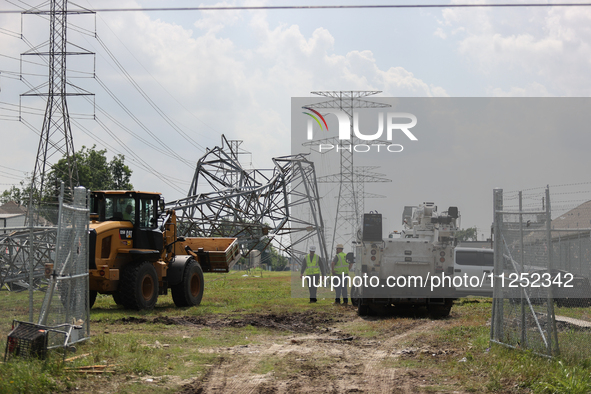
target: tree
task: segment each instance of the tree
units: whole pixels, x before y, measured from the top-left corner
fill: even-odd
[[[78,174],[78,181],[79,185],[91,190],[133,190],[133,186],[130,182],[132,171],[124,162],[125,158],[123,155],[116,155],[108,162],[106,155],[106,149],[101,150],[97,150],[95,145],[89,149],[84,146],[77,152],[73,156],[76,163]],[[60,181],[64,181],[65,185],[69,185],[68,170],[68,157],[64,157],[52,166],[47,178],[47,183],[46,195],[55,196],[59,194],[59,189]]]
[[[112,188],[115,190],[133,190],[133,186],[130,182],[130,179],[132,171],[124,162],[124,155],[119,154],[114,156],[109,164],[110,170],[112,177]]]
[[[285,256],[280,254],[276,248],[271,245],[269,245],[270,261],[270,265],[272,266],[272,270],[277,271],[283,271],[285,268],[289,263],[289,259]]]
[[[13,201],[20,205],[26,204],[28,202],[23,194],[23,190],[13,185],[10,189],[4,191],[0,197],[0,204],[4,204],[10,201]],[[25,181],[21,181],[21,185],[22,187]]]
[[[106,156],[106,149],[96,151],[96,145],[89,149],[84,146],[77,152],[73,156],[77,166],[79,185],[91,190],[133,190],[133,186],[130,181],[132,170],[125,163],[125,157],[121,154],[114,156],[109,162]],[[60,184],[62,180],[67,188],[70,183],[68,175],[68,160],[65,156],[52,166],[45,178],[44,193],[41,202],[39,195],[33,196],[33,205],[55,202],[60,190]],[[29,205],[31,180],[29,177],[22,180],[19,187],[13,186],[0,194],[0,203],[12,201],[22,205]],[[44,212],[40,214],[47,216]]]
[[[457,231],[455,235],[458,241],[477,241],[477,228],[475,227],[469,227],[471,228],[464,229]]]
[[[4,204],[10,201],[12,201],[20,205],[28,205],[30,196],[31,184],[31,176],[27,176],[19,182],[20,188],[14,185],[10,189],[4,190],[0,196],[0,203]],[[34,197],[34,201],[38,201],[38,195]]]

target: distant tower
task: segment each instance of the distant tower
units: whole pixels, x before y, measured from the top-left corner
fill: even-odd
[[[67,11],[67,0],[50,0],[50,11],[35,8],[22,13],[29,14],[49,15],[50,27],[49,47],[46,51],[42,50],[41,46],[35,47],[21,55],[48,56],[49,75],[48,82],[30,90],[20,96],[40,96],[47,97],[46,109],[38,147],[37,155],[31,182],[30,208],[41,200],[44,191],[45,173],[48,168],[48,163],[56,162],[65,155],[68,161],[68,168],[66,188],[70,191],[69,195],[78,184],[78,174],[76,164],[73,157],[74,149],[66,97],[72,95],[92,95],[75,86],[77,92],[67,93],[66,60],[68,54],[93,54],[78,47],[75,52],[68,52],[67,43],[67,15],[71,13],[80,14],[93,12],[85,9],[79,9],[75,11]],[[28,220],[32,220],[34,209],[30,209]],[[47,93],[42,92],[47,85]]]
[[[382,174],[364,174],[369,175],[367,179],[363,180],[362,173],[357,172],[353,164],[353,152],[346,149],[340,149],[340,172],[336,174],[320,177],[317,183],[339,183],[339,190],[331,248],[331,254],[334,250],[336,237],[339,236],[339,243],[350,243],[355,237],[355,233],[359,227],[360,216],[363,212],[359,208],[364,204],[358,200],[365,197],[363,185],[360,194],[356,187],[356,182],[385,182],[390,181],[378,176]],[[353,108],[380,108],[391,107],[387,104],[374,102],[362,98],[380,93],[380,91],[318,91],[310,93],[331,98],[332,100],[311,104],[306,107],[320,109],[325,108],[338,109],[346,113],[350,120],[350,144],[356,144],[362,141],[353,134]],[[336,146],[342,143],[338,138],[330,138],[322,141]],[[377,141],[386,144],[390,142]]]

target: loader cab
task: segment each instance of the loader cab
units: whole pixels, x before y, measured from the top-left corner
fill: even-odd
[[[91,220],[98,222],[117,221],[131,223],[132,227],[131,231],[125,230],[124,234],[119,236],[133,240],[133,248],[138,249],[144,249],[161,250],[163,242],[162,233],[158,227],[158,220],[159,214],[158,210],[161,197],[160,193],[143,192],[135,191],[95,191],[91,193]],[[123,226],[128,229],[128,225]]]

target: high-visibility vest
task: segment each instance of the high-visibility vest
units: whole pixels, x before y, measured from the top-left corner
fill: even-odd
[[[306,255],[306,265],[305,274],[307,275],[311,275],[320,274],[320,268],[318,263],[319,259],[318,255],[316,253],[314,256],[311,262],[310,258],[310,254]]]
[[[348,263],[346,261],[346,254],[343,252],[337,254],[338,260],[338,261],[335,265],[334,271],[338,274],[344,273],[347,274],[349,273]]]

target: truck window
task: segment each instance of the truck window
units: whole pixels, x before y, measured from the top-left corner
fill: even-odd
[[[135,202],[133,198],[114,196],[106,196],[104,200],[105,220],[127,220],[133,223],[135,222]]]
[[[154,200],[150,199],[142,199],[138,202],[140,202],[140,221],[139,226],[143,228],[157,228],[157,220],[155,219],[156,209],[157,204]]]
[[[494,266],[494,254],[492,253],[488,253],[484,252],[482,253],[483,265],[486,266],[490,266],[490,267]]]
[[[119,206],[123,220],[131,221],[133,224],[135,221],[135,202],[133,198],[123,198],[119,200]]]
[[[456,251],[456,264],[460,265],[479,266],[483,266],[494,267],[494,257],[493,253],[480,252],[476,251]]]
[[[106,198],[105,200],[104,198],[105,210],[105,218],[109,220],[113,217],[114,210],[114,206],[113,201],[111,198]]]

